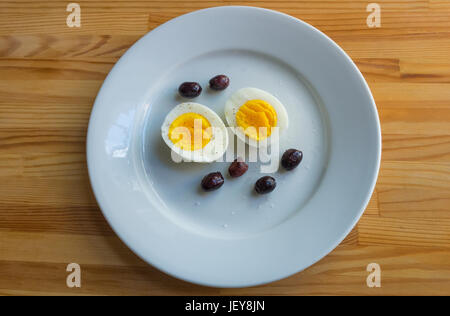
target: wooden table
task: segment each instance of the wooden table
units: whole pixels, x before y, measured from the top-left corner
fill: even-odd
[[[402,0],[378,1],[381,7],[381,28],[369,28],[366,23],[368,1],[355,0],[335,1],[181,1],[81,1],[81,28],[68,28],[66,22],[68,1],[1,0],[0,8],[0,294],[68,294],[125,294],[187,294],[192,295],[228,294],[278,295],[319,294],[450,294],[450,0]],[[381,119],[383,138],[383,159],[377,186],[369,206],[356,228],[337,249],[317,264],[294,276],[268,285],[246,289],[218,289],[196,286],[172,278],[143,263],[116,237],[103,218],[90,188],[86,167],[85,149],[86,129],[94,99],[105,77],[121,55],[142,35],[165,21],[193,10],[227,4],[245,4],[278,10],[300,18],[323,31],[341,46],[356,62],[372,89]],[[66,287],[66,265],[72,262],[80,263],[82,272],[82,288]],[[366,266],[373,261],[381,266],[381,288],[368,288]]]

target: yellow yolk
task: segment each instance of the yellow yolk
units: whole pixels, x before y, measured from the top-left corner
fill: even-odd
[[[192,151],[200,149],[206,146],[211,139],[212,135],[210,122],[202,115],[195,113],[184,113],[176,118],[172,123],[169,129],[168,135],[170,140],[178,147],[184,150]]]
[[[241,106],[236,114],[236,118],[237,126],[243,128],[245,133],[248,137],[258,141],[266,138],[270,136],[272,127],[276,127],[277,123],[277,115],[275,110],[268,102],[261,100],[248,100],[245,104]]]

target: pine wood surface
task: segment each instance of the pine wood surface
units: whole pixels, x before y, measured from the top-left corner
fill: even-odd
[[[68,1],[0,0],[0,295],[223,295],[331,295],[363,294],[372,295],[450,295],[450,0],[401,0],[377,1],[381,7],[381,28],[368,28],[366,24],[368,1],[355,0],[333,1],[186,1],[180,0],[78,1],[81,7],[81,28],[68,28],[66,22]],[[178,15],[198,9],[221,5],[246,5],[270,8],[298,17],[323,31],[341,46],[357,64],[368,82],[377,104],[382,126],[383,150],[380,174],[371,202],[357,226],[339,247],[317,264],[294,276],[268,285],[244,289],[217,289],[198,286],[174,279],[149,266],[135,256],[115,235],[104,220],[90,188],[86,166],[85,148],[86,132],[90,111],[99,88],[116,61],[132,44],[148,31]],[[66,265],[72,262],[80,263],[82,270],[82,288],[72,290],[66,286]],[[380,263],[382,273],[382,288],[368,288],[366,266],[372,262]]]

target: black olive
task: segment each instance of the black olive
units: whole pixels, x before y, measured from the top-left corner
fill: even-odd
[[[201,183],[202,188],[206,191],[211,191],[215,190],[219,188],[223,185],[224,181],[224,179],[221,173],[219,172],[214,172],[209,174],[204,177]]]
[[[230,165],[229,169],[229,173],[231,177],[239,177],[243,175],[248,169],[248,166],[242,159],[238,158],[234,160],[234,162]]]
[[[282,166],[287,170],[291,170],[297,167],[300,163],[302,161],[303,155],[302,151],[301,151],[294,149],[288,149],[283,155],[281,161]]]
[[[214,77],[209,81],[210,88],[214,90],[222,90],[226,89],[229,85],[229,81],[230,81],[228,77],[224,75],[218,75]]]
[[[201,86],[196,82],[185,82],[180,85],[178,90],[180,95],[186,98],[193,98],[199,96],[202,90]]]
[[[276,181],[273,177],[267,176],[265,176],[261,178],[255,183],[255,191],[260,194],[266,194],[271,192],[275,189],[276,185]]]

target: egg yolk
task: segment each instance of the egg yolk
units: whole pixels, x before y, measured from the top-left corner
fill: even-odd
[[[237,126],[243,128],[245,134],[250,138],[258,141],[269,137],[272,131],[271,128],[277,126],[277,115],[275,109],[266,101],[254,99],[256,100],[250,100],[241,106],[236,114],[236,118]]]
[[[172,123],[169,129],[168,135],[170,140],[178,147],[184,150],[191,151],[200,149],[206,146],[210,141],[212,137],[211,126],[210,122],[203,116],[197,113],[184,113],[176,118]]]

